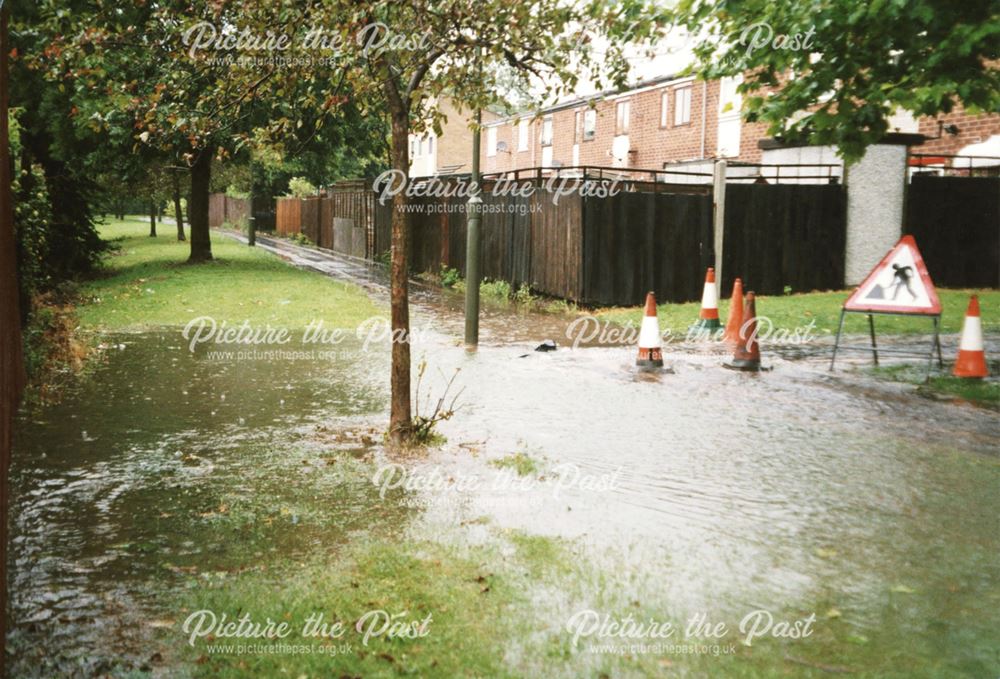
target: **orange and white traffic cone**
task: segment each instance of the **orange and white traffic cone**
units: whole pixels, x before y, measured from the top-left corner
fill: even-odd
[[[953,376],[967,378],[981,378],[989,376],[985,358],[979,303],[977,295],[972,295],[970,299],[962,330],[958,356],[953,369]]]
[[[714,331],[721,328],[718,312],[718,296],[715,279],[715,271],[712,266],[707,269],[703,292],[699,321],[692,328],[696,330],[705,330]]]
[[[658,321],[655,297],[654,292],[648,292],[646,298],[644,316],[640,329],[638,346],[639,350],[636,365],[643,370],[651,370],[664,367],[661,348],[661,336]]]
[[[743,303],[744,305],[742,282],[740,278],[736,278],[734,282],[733,289],[728,317],[723,337],[723,341],[730,345],[735,345],[739,343],[739,334],[743,319]]]
[[[761,370],[759,345],[757,341],[757,323],[755,311],[755,294],[750,290],[747,294],[743,314],[743,321],[739,334],[739,340],[735,348],[732,360],[723,365],[728,368],[744,371],[757,371]]]

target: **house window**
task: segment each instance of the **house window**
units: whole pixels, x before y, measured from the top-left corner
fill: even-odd
[[[740,94],[737,90],[742,81],[742,76],[735,77],[725,77],[720,80],[720,93],[719,95],[720,107],[719,111],[720,115],[738,115],[742,105],[742,98]]]
[[[434,152],[434,143],[435,139],[433,136],[428,138],[428,142],[427,151],[428,155],[432,155]]]
[[[574,142],[578,142],[582,137],[583,132],[582,128],[583,122],[583,111],[577,110],[574,114]]]
[[[616,135],[627,135],[629,132],[630,101],[624,101],[622,102],[618,102],[616,109]]]
[[[691,94],[692,90],[691,87],[684,87],[675,90],[674,121],[675,126],[685,125],[690,123]]]
[[[660,127],[667,127],[669,119],[668,117],[669,109],[669,91],[664,90],[661,95]]]
[[[487,156],[495,156],[497,152],[497,127],[489,127],[487,130]]]
[[[409,154],[412,159],[416,156],[416,138],[411,138],[409,144]]]
[[[518,121],[518,151],[521,152],[527,151],[529,146],[529,128],[530,122],[526,117]]]
[[[596,129],[596,111],[592,109],[589,109],[584,112],[583,121],[583,140],[591,140],[595,137]]]
[[[423,153],[423,141],[422,137],[417,139],[416,150],[416,156],[420,157]]]
[[[541,146],[551,146],[553,141],[553,118],[550,116],[543,119],[541,137]]]

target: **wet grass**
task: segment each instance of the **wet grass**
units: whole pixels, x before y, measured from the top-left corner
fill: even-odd
[[[297,652],[260,652],[240,655],[207,651],[240,641],[205,636],[183,650],[198,677],[273,676],[359,676],[622,677],[681,676],[761,679],[775,677],[822,677],[838,674],[869,678],[994,676],[997,669],[987,633],[967,634],[959,638],[948,630],[954,611],[930,611],[925,587],[886,583],[872,610],[863,610],[819,592],[805,605],[773,611],[771,623],[761,616],[756,637],[746,638],[754,619],[741,628],[743,612],[707,619],[713,628],[720,622],[726,626],[717,639],[688,627],[692,617],[672,611],[660,588],[651,582],[630,582],[624,571],[582,559],[574,542],[494,528],[487,543],[473,546],[413,538],[387,543],[363,541],[303,564],[291,564],[269,573],[249,572],[224,579],[192,581],[188,604],[177,614],[178,624],[196,610],[288,623],[291,630],[285,640],[258,642],[279,651],[278,643],[297,646]],[[665,639],[624,634],[584,634],[574,643],[571,619],[584,610],[636,625],[669,623],[674,631]],[[372,610],[400,615],[413,631],[426,619],[426,635],[403,638],[371,633]],[[304,621],[321,614],[325,623],[343,622],[343,632],[334,639],[302,636]],[[774,624],[784,621],[808,631],[807,637],[776,636]],[[912,625],[927,614],[929,627],[918,632]],[[939,637],[946,654],[931,640]],[[915,646],[916,637],[929,642]]]
[[[220,323],[239,324],[246,320],[253,326],[303,328],[314,320],[322,320],[325,328],[354,328],[363,320],[379,313],[379,309],[359,287],[287,265],[272,254],[246,246],[212,232],[214,261],[196,265],[186,264],[190,243],[177,241],[170,228],[157,238],[149,238],[147,224],[139,219],[110,222],[100,226],[100,235],[118,247],[106,258],[103,275],[82,285],[80,292],[83,303],[77,311],[82,328],[102,331],[125,330],[135,331],[165,326],[180,326],[199,316],[210,316]]]
[[[1000,382],[995,377],[983,379],[968,379],[951,376],[948,372],[950,365],[946,364],[944,375],[932,373],[929,380],[925,381],[926,369],[924,365],[902,364],[869,368],[868,372],[874,376],[892,381],[918,385],[918,391],[930,395],[940,397],[952,397],[979,405],[995,408],[1000,407]],[[991,361],[988,366],[991,375],[1000,375],[1000,361]]]
[[[757,316],[769,318],[774,328],[792,330],[814,324],[813,335],[830,335],[836,333],[842,307],[852,290],[844,290],[772,296],[758,296],[756,306]],[[979,294],[984,332],[1000,332],[1000,290],[937,289],[943,307],[941,332],[954,333],[960,332],[970,294]],[[682,336],[699,317],[700,301],[681,304],[662,304],[657,307],[662,330],[669,329]],[[923,317],[881,316],[875,316],[876,331],[881,334],[930,334],[933,329],[931,319]],[[602,309],[595,312],[599,319],[622,325],[631,322],[636,328],[641,324],[642,306]],[[844,331],[848,333],[868,333],[867,316],[860,314],[847,314]],[[729,297],[719,302],[720,317],[724,322],[728,315]]]
[[[537,473],[540,468],[539,463],[526,453],[518,452],[491,461],[490,464],[499,469],[510,469],[516,472],[518,476],[522,477]]]

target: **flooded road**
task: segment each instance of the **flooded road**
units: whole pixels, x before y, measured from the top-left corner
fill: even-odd
[[[729,620],[754,607],[848,618],[857,636],[889,652],[943,664],[950,676],[985,676],[999,665],[1000,630],[1000,414],[966,404],[937,402],[864,377],[827,372],[824,350],[764,354],[773,371],[754,375],[725,371],[717,349],[672,348],[664,353],[672,373],[637,374],[632,347],[591,347],[534,353],[535,343],[564,335],[568,317],[488,308],[483,318],[483,347],[474,355],[460,347],[461,317],[455,296],[416,290],[414,361],[428,366],[417,397],[425,414],[454,373],[459,411],[439,428],[448,442],[404,466],[410,479],[447,479],[381,494],[371,475],[388,461],[380,445],[388,403],[388,345],[351,339],[327,353],[304,359],[191,353],[179,330],[107,337],[101,364],[61,404],[24,415],[17,434],[12,481],[13,676],[89,676],[145,669],[167,650],[156,643],[157,625],[169,626],[171,593],[193,572],[213,577],[265,566],[268,555],[331,551],[361,532],[449,534],[486,516],[492,526],[571,540],[581,560],[598,565],[615,600],[637,597],[680,616],[703,611]],[[491,465],[519,452],[538,465],[522,478]],[[567,619],[578,599],[551,600],[553,630]]]

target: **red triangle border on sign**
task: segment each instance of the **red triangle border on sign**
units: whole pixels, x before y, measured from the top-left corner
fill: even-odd
[[[868,275],[855,289],[844,305],[844,310],[877,313],[909,314],[914,315],[937,316],[941,314],[941,304],[936,291],[916,242],[912,235],[904,235],[871,271]],[[885,269],[898,251],[905,246],[911,248],[915,267],[928,296],[931,306],[917,309],[906,306],[876,305],[867,304],[857,299],[870,282]]]

